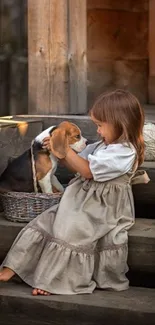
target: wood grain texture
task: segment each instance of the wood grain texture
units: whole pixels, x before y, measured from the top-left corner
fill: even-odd
[[[80,113],[84,114],[86,112],[87,84],[86,46],[86,0],[77,0],[73,1],[63,0],[37,0],[28,0],[28,19],[29,35],[28,39],[29,57],[29,113],[45,114],[54,113],[60,114],[73,113]]]
[[[45,113],[49,113],[50,99],[50,52],[49,48],[50,24],[49,26],[50,18],[50,6],[48,0],[38,0],[37,2],[34,0],[28,0],[28,38],[29,60],[28,58],[29,68],[28,92],[29,94],[29,114],[34,112],[39,114],[40,110]]]
[[[53,1],[45,0],[28,0],[28,19],[29,35],[28,39],[29,55],[29,113],[36,113],[38,114],[43,113],[47,114],[51,112],[60,113],[68,112],[68,81],[67,58],[68,41],[67,30],[67,0],[51,0]]]
[[[87,29],[86,0],[69,0],[69,6],[68,10],[69,14],[68,20],[69,24],[68,32],[69,34],[69,46],[68,55],[69,77],[69,110],[70,114],[85,114],[87,110],[87,55],[86,57],[87,49],[87,44],[86,39]]]

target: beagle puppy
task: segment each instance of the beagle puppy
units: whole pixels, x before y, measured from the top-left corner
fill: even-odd
[[[65,148],[67,143],[72,149],[78,153],[82,151],[86,146],[87,140],[83,137],[82,137],[80,129],[74,124],[70,122],[66,121],[61,123],[56,127],[56,126],[51,127],[47,129],[37,136],[35,140],[36,143],[42,143],[44,138],[50,135],[51,139],[59,152],[60,147],[62,152]],[[38,153],[38,157],[36,161],[36,165],[37,179],[42,192],[47,193],[52,193],[56,191],[62,192],[64,190],[62,186],[54,174],[55,174],[57,167],[58,159],[51,153],[53,152],[47,153],[42,150]]]
[[[68,145],[77,153],[81,152],[86,146],[87,141],[81,134],[81,132],[78,126],[68,121],[64,121],[57,126],[52,126],[45,130],[35,138],[32,148],[33,155],[35,166],[36,175],[37,183],[40,192],[46,193],[63,192],[64,190],[63,186],[60,183],[55,175],[56,169],[57,169],[58,159],[47,149],[43,148],[43,139],[50,136],[50,141],[53,141],[58,150],[64,148]],[[12,191],[27,192],[33,192],[34,190],[33,177],[31,159],[31,149],[29,149],[17,158],[10,162],[0,177],[0,192]]]

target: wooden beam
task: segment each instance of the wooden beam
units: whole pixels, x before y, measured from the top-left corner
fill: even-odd
[[[69,9],[68,11],[69,15],[68,19],[69,23],[69,50],[68,54],[69,74],[69,113],[78,114],[85,114],[87,110],[87,65],[86,50],[87,46],[86,41],[87,26],[86,15],[86,11],[87,7],[86,0],[69,0]]]
[[[68,81],[67,58],[68,40],[67,33],[67,9],[66,0],[51,0],[50,3],[50,40],[49,44],[50,48],[49,47],[50,57],[50,83],[49,96],[50,94],[49,103],[49,111],[51,112],[55,111],[57,114],[64,113],[66,110],[68,113]]]
[[[86,113],[86,81],[87,77],[86,56],[86,0],[28,0],[28,33],[29,65],[29,114],[46,114],[53,113],[57,114],[78,113]]]
[[[28,0],[28,38],[29,60],[29,113],[46,114],[53,112],[58,113],[63,113],[68,111],[68,105],[67,94],[68,90],[66,85],[68,81],[66,61],[67,63],[67,11],[66,0]]]

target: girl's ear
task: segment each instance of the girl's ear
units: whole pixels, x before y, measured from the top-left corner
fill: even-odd
[[[60,159],[64,158],[66,156],[68,145],[68,139],[66,130],[57,128],[51,135],[50,138],[50,142],[51,150],[54,155]]]

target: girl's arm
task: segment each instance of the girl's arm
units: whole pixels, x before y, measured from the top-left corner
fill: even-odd
[[[89,162],[83,158],[79,156],[69,147],[68,146],[65,158],[60,159],[60,163],[69,169],[73,172],[76,173],[76,172],[80,173],[80,175],[88,179],[91,179],[93,176],[89,167]],[[46,137],[43,141],[43,147],[49,149],[47,150],[51,150],[50,137]],[[52,148],[52,152],[57,156],[57,152]]]
[[[64,158],[59,160],[59,165],[65,167],[70,171],[74,173],[78,172],[70,166],[68,162],[67,164],[67,162]]]
[[[65,166],[72,170],[72,171],[80,173],[80,175],[84,177],[84,178],[91,179],[93,176],[89,167],[89,162],[83,158],[79,156],[70,148],[68,148],[66,156],[62,159]]]

